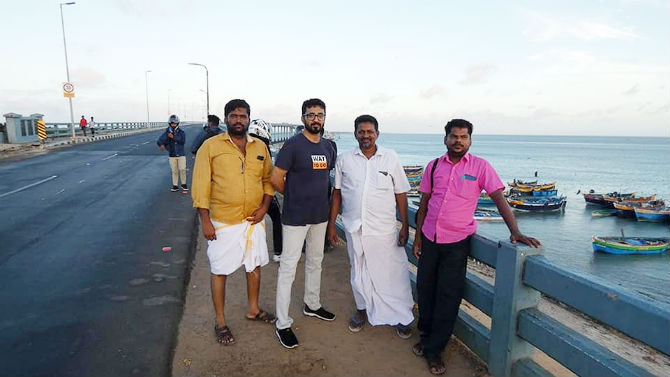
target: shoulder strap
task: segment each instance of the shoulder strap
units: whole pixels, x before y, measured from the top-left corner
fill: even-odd
[[[433,165],[431,167],[430,177],[431,179],[431,194],[432,194],[434,183],[433,185],[434,173],[435,171],[439,161],[439,157],[433,161]]]

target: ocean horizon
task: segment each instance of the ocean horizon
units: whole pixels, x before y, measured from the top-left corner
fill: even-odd
[[[592,218],[591,212],[600,208],[585,203],[582,194],[591,190],[598,192],[634,192],[640,195],[656,194],[659,199],[670,200],[670,137],[589,136],[505,135],[474,135],[470,152],[489,161],[505,183],[518,179],[524,180],[537,179],[541,182],[555,182],[560,195],[566,196],[568,201],[564,211],[555,213],[515,213],[521,232],[538,238],[543,243],[544,254],[549,260],[597,277],[663,302],[670,302],[670,255],[612,255],[593,252],[591,236],[616,236],[621,234],[622,229],[627,236],[670,237],[670,224],[644,223],[616,217]],[[404,165],[424,165],[446,152],[442,134],[381,134],[376,143],[396,151]],[[509,233],[504,223],[479,223],[478,233],[494,239],[508,239]],[[333,132],[340,153],[358,146],[352,132]]]

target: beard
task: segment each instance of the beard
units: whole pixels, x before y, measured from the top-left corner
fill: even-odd
[[[247,131],[248,129],[248,125],[245,126],[244,124],[240,123],[236,123],[233,128],[227,124],[227,129],[229,134],[236,136],[240,136],[244,135]],[[237,126],[242,126],[241,130],[239,131],[237,130]]]
[[[320,134],[323,127],[321,124],[317,123],[313,123],[309,125],[307,124],[306,123],[305,128],[309,133],[314,134]]]

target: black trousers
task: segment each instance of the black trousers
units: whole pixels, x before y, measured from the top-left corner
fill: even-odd
[[[272,221],[273,225],[273,239],[274,255],[282,255],[282,230],[280,210],[278,202],[276,198],[277,197],[273,197],[269,208],[267,213],[270,217]]]
[[[417,277],[418,304],[419,314],[418,328],[420,333],[420,340],[424,348],[424,356],[428,359],[438,358],[446,346],[451,336],[458,313],[464,290],[467,261],[471,246],[471,235],[459,242],[443,244],[436,243],[422,236],[422,251],[418,266]]]

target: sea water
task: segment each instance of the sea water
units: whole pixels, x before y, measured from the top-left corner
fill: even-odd
[[[489,161],[506,184],[514,179],[537,180],[541,183],[555,182],[560,195],[568,197],[565,211],[550,213],[535,213],[515,212],[521,233],[538,238],[543,244],[545,256],[552,261],[665,302],[670,302],[670,255],[611,255],[592,251],[591,236],[619,236],[622,230],[626,236],[670,237],[670,224],[645,223],[615,217],[593,218],[591,212],[602,208],[586,204],[581,194],[592,189],[599,193],[616,191],[624,193],[633,192],[642,195],[656,194],[658,198],[670,200],[670,138],[552,136],[503,136],[474,134],[470,152]],[[423,165],[446,152],[442,135],[382,134],[378,138],[377,144],[397,151],[404,165]],[[493,239],[507,239],[510,233],[504,223],[478,223],[478,233]],[[336,133],[339,154],[358,145],[352,133]]]

